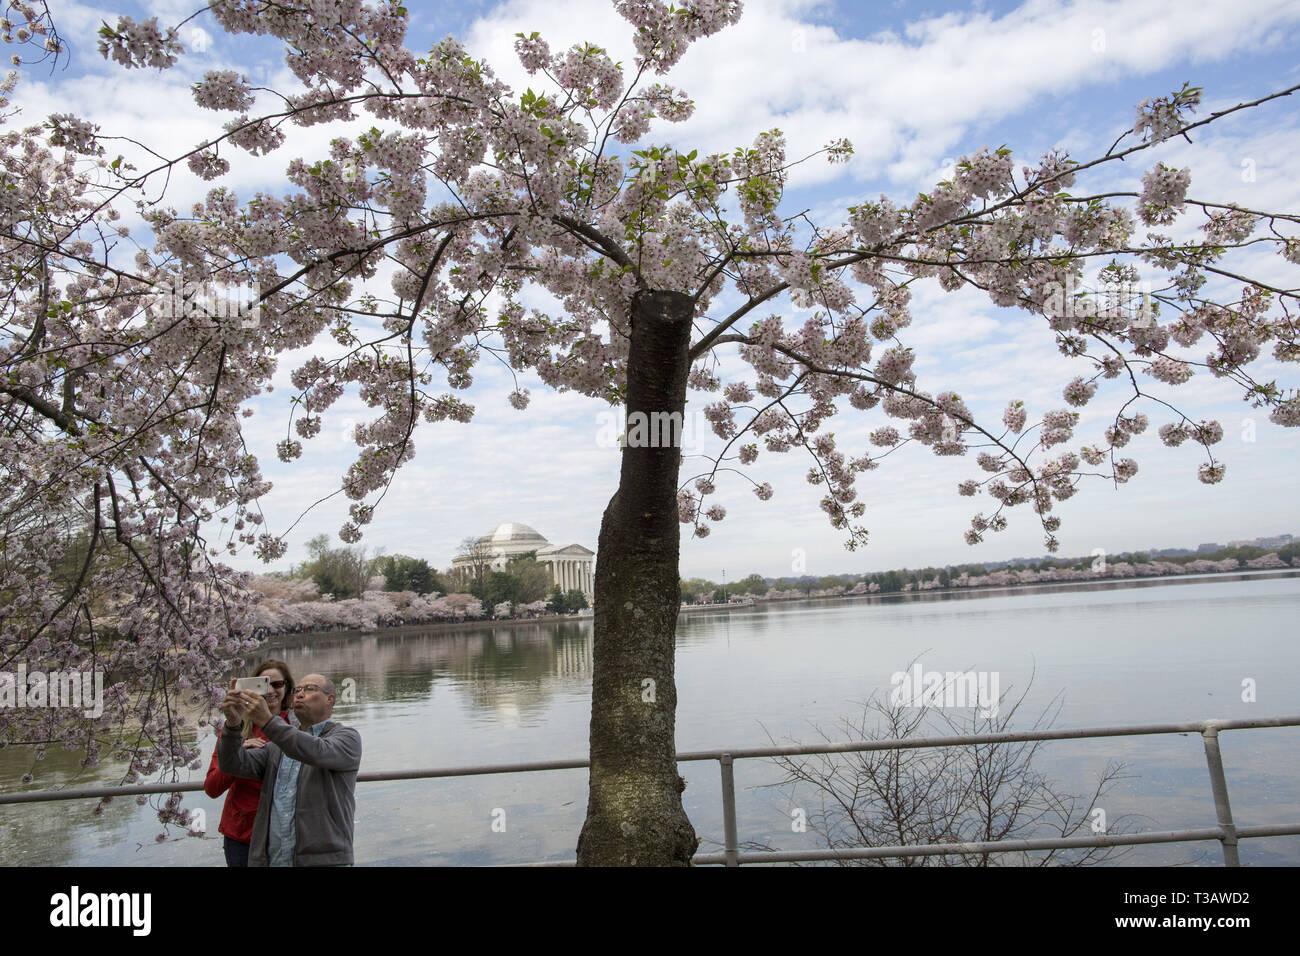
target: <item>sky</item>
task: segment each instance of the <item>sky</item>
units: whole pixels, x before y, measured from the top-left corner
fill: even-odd
[[[667,80],[692,95],[697,111],[685,124],[655,124],[645,140],[703,154],[750,144],[757,133],[779,126],[791,157],[811,154],[836,137],[850,138],[856,153],[846,166],[813,161],[796,168],[784,205],[831,227],[844,221],[846,207],[885,195],[901,206],[949,175],[956,159],[986,146],[1013,148],[1018,169],[1058,146],[1080,161],[1099,156],[1133,123],[1136,103],[1192,84],[1205,90],[1196,117],[1300,83],[1300,3],[1189,4],[1172,0],[941,4],[750,0],[740,24],[694,45]],[[618,482],[619,450],[609,442],[611,409],[601,401],[553,390],[487,358],[465,398],[478,408],[473,423],[424,424],[415,434],[416,458],[399,472],[361,543],[448,566],[459,542],[508,521],[530,524],[554,544],[596,546],[601,515]],[[822,491],[804,480],[811,462],[795,453],[767,456],[717,486],[728,515],[705,540],[682,536],[681,574],[706,578],[850,573],[1043,555],[1043,532],[1027,507],[1010,511],[1010,528],[971,548],[962,539],[974,511],[990,512],[990,498],[959,498],[957,482],[983,476],[972,458],[941,458],[908,445],[858,481],[869,545],[851,554],[818,507]],[[1226,439],[1214,449],[1228,472],[1219,486],[1198,482],[1199,446],[1165,449],[1154,433],[1170,416],[1146,404],[1152,427],[1125,449],[1141,471],[1124,486],[1087,480],[1077,496],[1056,506],[1062,555],[1084,555],[1300,532],[1295,476],[1300,430],[1277,427],[1243,401],[1240,387],[1202,371],[1177,390],[1146,378],[1143,387],[1197,417],[1222,421]],[[277,46],[265,38],[227,37],[207,13],[180,28],[188,52],[170,71],[122,71],[95,52],[95,29],[123,13],[179,24],[194,8],[170,2],[141,5],[58,4],[52,11],[70,54],[55,68],[28,66],[13,101],[29,123],[68,110],[162,151],[178,154],[213,136],[226,116],[197,109],[187,89],[209,69],[238,69],[258,84],[285,89],[290,79]],[[977,415],[996,422],[1009,399],[1025,400],[1031,419],[1064,405],[1060,389],[1087,366],[1060,356],[1043,318],[995,306],[977,290],[946,293],[931,282],[914,290],[913,324],[898,337],[916,351],[919,388],[957,391]],[[1086,180],[1090,192],[1141,190],[1141,175],[1157,161],[1192,170],[1191,197],[1284,212],[1300,211],[1300,115],[1292,98],[1231,116],[1186,140],[1170,141]],[[354,393],[338,401],[300,460],[283,465],[273,447],[289,433],[289,375],[311,352],[281,356],[273,392],[255,400],[245,439],[274,488],[261,502],[269,531],[289,533],[289,552],[273,569],[306,559],[305,541],[340,529],[349,501],[337,489],[350,460],[351,430],[369,411]],[[556,52],[579,40],[595,42],[630,64],[632,31],[605,0],[519,0],[507,3],[414,4],[408,45],[419,52],[451,33],[521,93],[529,83],[512,51],[514,33],[540,31]],[[283,169],[294,156],[321,156],[339,127],[294,128],[285,147],[263,159],[235,155],[227,182],[241,194],[284,186]],[[1118,382],[1103,382],[1067,448],[1097,440],[1126,396]],[[867,450],[867,433],[895,419],[848,409],[829,427],[850,457]],[[697,410],[713,398],[702,393],[688,398],[687,455],[719,446]],[[1275,256],[1247,256],[1240,262],[1252,275],[1294,288],[1296,267]],[[183,210],[210,187],[182,172],[168,186],[165,202]],[[1295,386],[1295,367],[1259,361],[1255,378]],[[723,381],[744,377],[744,364],[733,353],[720,355]],[[532,391],[529,409],[517,412],[505,399],[517,383]],[[787,299],[772,306],[792,326],[806,319]],[[243,570],[269,570],[249,553],[228,560]],[[749,490],[767,480],[776,492],[762,503]],[[687,457],[682,480],[699,473],[700,459]]]

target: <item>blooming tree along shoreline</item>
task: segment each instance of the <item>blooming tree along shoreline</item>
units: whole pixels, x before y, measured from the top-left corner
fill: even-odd
[[[590,41],[554,52],[539,33],[520,33],[514,49],[531,85],[515,90],[451,36],[421,55],[405,45],[410,12],[398,3],[217,1],[205,13],[215,30],[275,38],[294,79],[260,90],[236,70],[212,70],[192,87],[195,105],[228,117],[221,136],[183,148],[150,143],[146,162],[113,158],[120,132],[62,112],[24,129],[9,115],[3,138],[5,327],[0,352],[5,576],[0,655],[62,669],[106,668],[115,678],[106,723],[42,714],[40,728],[4,714],[4,741],[58,740],[87,754],[128,756],[130,779],[197,758],[177,735],[176,701],[213,705],[228,661],[254,648],[245,581],[216,559],[249,548],[268,561],[285,554],[286,524],[258,508],[269,487],[240,430],[250,402],[269,390],[279,356],[312,349],[292,370],[288,433],[276,446],[281,461],[307,460],[332,406],[354,391],[374,415],[351,430],[358,449],[341,487],[351,504],[340,537],[357,542],[402,465],[412,459],[420,423],[469,422],[476,409],[461,397],[484,359],[626,409],[627,421],[681,419],[692,391],[718,442],[685,479],[678,445],[627,441],[617,488],[602,517],[596,567],[589,805],[577,852],[582,865],[687,864],[699,841],[683,809],[675,758],[675,645],[682,527],[701,538],[726,517],[719,489],[746,487],[762,502],[774,495],[761,470],[771,456],[805,455],[826,518],[852,548],[867,543],[858,481],[907,444],[972,461],[958,494],[987,497],[965,534],[972,545],[1003,529],[1017,507],[1058,547],[1056,506],[1089,482],[1127,483],[1139,467],[1123,448],[1152,427],[1166,445],[1200,447],[1199,480],[1220,483],[1222,424],[1178,411],[1177,388],[1204,375],[1230,382],[1278,428],[1300,425],[1300,397],[1259,369],[1298,360],[1295,275],[1300,253],[1296,214],[1233,205],[1196,192],[1192,172],[1151,158],[1161,143],[1285,103],[1298,87],[1269,91],[1231,108],[1198,112],[1202,92],[1191,85],[1145,102],[1108,152],[1078,161],[1059,148],[1033,161],[985,147],[958,160],[949,177],[913,199],[865,198],[825,221],[782,202],[800,163],[849,161],[853,144],[835,137],[813,156],[794,161],[776,128],[727,153],[661,143],[663,127],[692,115],[690,95],[662,81],[691,46],[739,22],[738,1],[614,0],[635,41],[635,60],[621,65]],[[999,421],[976,415],[960,393],[920,376],[908,335],[915,289],[977,290],[1072,359],[1077,371],[1039,421],[1013,393]],[[168,69],[184,54],[178,32],[124,17],[100,31],[102,53],[125,68]],[[337,124],[370,125],[300,159],[280,155],[288,130]],[[1111,379],[1126,391],[1101,439],[1079,441],[1080,412]],[[242,194],[227,183],[233,155],[246,154],[287,177],[285,187]],[[187,211],[164,204],[167,177],[183,168],[211,183],[208,194]],[[1089,182],[1122,164],[1132,188],[1094,191]],[[1262,259],[1285,266],[1284,283],[1259,277]],[[132,208],[145,223],[139,239],[121,220]],[[507,400],[524,410],[530,392],[516,385]]]

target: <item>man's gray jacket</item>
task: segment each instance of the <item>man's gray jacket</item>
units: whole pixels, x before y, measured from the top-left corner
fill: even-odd
[[[276,715],[262,729],[269,742],[260,749],[244,749],[240,723],[227,724],[217,743],[218,769],[234,776],[261,780],[262,788],[250,843],[249,866],[269,866],[269,824],[278,768],[283,753],[300,761],[295,812],[294,866],[352,865],[356,778],[362,750],[359,732],[332,721],[318,737],[294,728]]]

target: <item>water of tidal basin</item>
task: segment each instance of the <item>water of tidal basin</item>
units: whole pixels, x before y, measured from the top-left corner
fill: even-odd
[[[1023,729],[1056,694],[1063,694],[1058,728],[1300,714],[1300,659],[1295,640],[1300,611],[1300,573],[1058,587],[763,605],[741,611],[684,616],[678,626],[678,750],[765,745],[771,738],[813,742],[819,725],[835,740],[846,739],[836,722],[857,712],[872,693],[888,694],[891,675],[919,656],[926,670],[997,670],[1003,692],[1035,681],[1016,728]],[[334,715],[363,735],[365,771],[580,758],[586,753],[591,682],[591,621],[565,623],[313,640],[267,648],[301,675],[311,672],[355,680],[358,698]],[[571,859],[586,808],[586,770],[357,785],[356,856],[359,865],[476,864]],[[205,810],[209,836],[154,842],[160,828],[149,809],[119,797],[96,819],[87,800],[0,808],[0,857],[6,864],[223,865],[217,826],[223,801],[190,794],[185,804]],[[1215,815],[1200,737],[1170,736],[1048,742],[1035,764],[1071,793],[1084,793],[1109,759],[1125,761],[1129,773],[1102,803],[1111,821],[1130,813],[1130,830],[1213,826]],[[1222,746],[1234,814],[1239,825],[1300,822],[1300,727],[1224,732]],[[780,776],[766,760],[736,763],[740,839],[784,849],[814,848],[816,834],[791,832],[791,808],[812,798],[760,786]],[[686,809],[709,851],[723,839],[717,762],[684,763]],[[1218,843],[1136,847],[1123,864],[1222,863]],[[105,768],[75,776],[75,757],[52,749],[35,784],[95,786],[117,782]],[[1300,865],[1300,836],[1242,841],[1243,864]],[[31,759],[12,748],[0,754],[0,790],[15,791]],[[1256,702],[1242,702],[1242,681],[1256,681]],[[204,770],[213,745],[210,735],[203,742]]]

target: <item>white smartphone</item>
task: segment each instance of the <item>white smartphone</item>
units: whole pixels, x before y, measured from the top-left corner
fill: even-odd
[[[249,691],[261,695],[269,694],[271,690],[270,677],[264,676],[237,678],[235,681],[235,690],[242,691]]]

